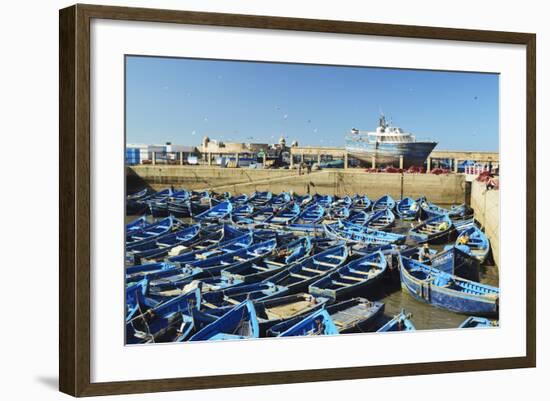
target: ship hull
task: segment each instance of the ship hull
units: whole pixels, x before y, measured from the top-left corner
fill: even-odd
[[[370,164],[374,156],[377,166],[391,166],[398,167],[400,164],[400,156],[403,156],[403,167],[406,168],[413,166],[422,166],[430,154],[437,144],[437,142],[415,142],[393,143],[361,143],[352,141],[348,141],[346,145],[346,149],[351,156],[363,162]]]

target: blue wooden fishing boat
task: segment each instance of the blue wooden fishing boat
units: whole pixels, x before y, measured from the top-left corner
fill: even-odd
[[[329,218],[334,220],[341,219],[347,219],[350,215],[350,211],[349,206],[341,205],[337,205],[339,206],[334,206],[329,209],[328,212],[328,216]]]
[[[221,290],[203,293],[201,309],[211,314],[219,315],[229,309],[246,300],[250,300],[256,302],[264,301],[273,298],[280,297],[287,294],[288,290],[286,287],[269,282],[254,283],[225,288]]]
[[[345,221],[354,224],[363,226],[364,225],[365,225],[368,220],[370,216],[370,214],[363,211],[352,211],[350,215]]]
[[[269,204],[277,209],[283,207],[289,203],[292,199],[291,195],[287,192],[283,192],[273,197],[272,198],[269,202]]]
[[[355,333],[359,333],[371,331],[379,317],[384,312],[384,304],[380,302],[371,302],[364,298],[354,298],[334,304],[325,307],[338,331],[340,334]],[[270,337],[275,337],[287,330],[299,322],[302,318],[297,316],[296,318],[285,320],[271,327],[266,334]]]
[[[268,205],[268,206],[261,207],[256,210],[252,215],[251,220],[253,221],[249,224],[259,224],[264,223],[268,220],[275,215],[277,209],[273,206],[272,205]]]
[[[384,195],[378,199],[373,203],[372,208],[373,211],[377,211],[387,209],[392,210],[395,208],[396,204],[395,200],[389,195]]]
[[[355,260],[324,276],[320,279],[309,286],[309,293],[316,296],[321,296],[328,297],[334,300],[340,300],[348,298],[351,294],[364,293],[378,284],[383,277],[388,265],[385,257],[382,252],[378,251]]]
[[[402,309],[401,312],[395,316],[389,321],[377,330],[377,332],[384,332],[405,331],[412,331],[416,330],[416,329],[411,319],[412,315],[406,313]]]
[[[350,251],[351,255],[365,256],[374,252],[381,251],[384,255],[388,261],[388,265],[390,268],[391,264],[392,256],[396,254],[402,248],[407,246],[403,245],[397,245],[387,244],[383,245],[369,244],[355,243],[351,244]]]
[[[311,313],[324,307],[330,299],[323,297],[315,297],[310,294],[304,293],[300,293],[270,299],[254,303],[260,327],[261,336],[264,337],[269,329],[275,325],[287,320],[295,318],[299,316],[306,316]]]
[[[366,227],[357,225],[343,221],[339,221],[338,223],[322,226],[326,234],[329,238],[342,240],[347,242],[360,243],[367,245],[377,245],[400,244],[404,243],[406,239],[405,235],[370,229]]]
[[[313,198],[313,196],[309,194],[306,194],[302,195],[294,195],[293,198],[294,202],[301,207],[305,206],[312,202]]]
[[[281,225],[285,225],[289,224],[298,218],[300,214],[301,210],[299,206],[295,203],[292,203],[279,210],[270,217],[265,222],[269,224]]]
[[[432,243],[432,244],[448,242],[454,231],[454,227],[452,222],[448,215],[444,214],[445,215],[437,215],[425,221],[409,230],[409,238],[410,238],[417,243]]]
[[[172,193],[171,189],[166,189],[153,193],[138,199],[131,199],[127,200],[126,205],[126,215],[137,214],[141,214],[146,212],[150,212],[150,207],[148,206],[152,203],[161,202],[165,201]]]
[[[321,222],[323,218],[325,213],[325,209],[322,205],[318,204],[313,204],[300,213],[295,223],[298,224],[313,224]]]
[[[479,281],[480,262],[474,257],[459,246],[444,247],[446,248],[442,251],[437,253],[430,258],[431,266],[450,274],[473,281]]]
[[[467,218],[469,219],[457,220],[453,220],[453,224],[458,233],[460,233],[465,230],[471,227],[476,225],[474,218]]]
[[[159,237],[170,232],[173,228],[177,228],[181,223],[170,216],[145,227],[141,230],[137,230],[126,235],[126,251],[130,251],[136,247],[142,244]]]
[[[346,207],[350,208],[352,206],[353,202],[352,198],[351,197],[346,195],[347,196],[339,197],[335,197],[330,207],[331,208]]]
[[[236,224],[253,224],[252,216],[254,212],[254,206],[251,204],[243,204],[233,209],[231,215],[231,221]]]
[[[289,293],[295,293],[307,290],[308,286],[326,274],[335,270],[346,262],[349,253],[348,248],[344,245],[340,245],[326,250],[303,260],[292,265],[286,269],[266,279],[276,284],[288,287]]]
[[[252,244],[253,240],[252,232],[245,233],[242,233],[236,238],[232,236],[228,239],[212,245],[195,247],[192,251],[168,258],[169,261],[183,265],[193,264],[199,261],[203,261],[207,259],[234,252],[245,249]]]
[[[390,209],[386,208],[387,209],[380,210],[373,213],[368,219],[365,224],[365,226],[373,230],[377,230],[381,231],[385,230],[389,228],[394,224],[395,220],[395,215]]]
[[[480,263],[484,263],[489,253],[490,249],[490,242],[487,236],[476,226],[474,225],[460,232],[456,240],[455,244],[458,246],[466,246],[474,257],[479,260]]]
[[[230,340],[239,339],[258,338],[260,334],[259,325],[254,306],[250,300],[246,300],[235,306],[230,310],[218,319],[207,325],[191,337],[189,341],[222,340]]]
[[[280,334],[279,337],[300,336],[325,335],[337,335],[339,332],[330,315],[325,309],[321,309],[305,317],[298,322],[296,324]]]
[[[414,260],[399,256],[399,264],[402,289],[408,292],[416,299],[434,306],[459,313],[478,315],[491,315],[498,314],[499,296],[499,289],[491,286],[460,278]]]
[[[435,217],[449,214],[449,210],[441,207],[433,203],[429,202],[424,198],[420,198],[420,199],[416,201],[420,204],[422,216],[425,219],[430,219]]]
[[[315,194],[313,197],[312,202],[313,202],[323,207],[328,209],[331,205],[333,203],[334,199],[332,195],[327,195]]]
[[[253,193],[248,202],[254,205],[255,206],[261,206],[265,205],[269,202],[270,202],[273,196],[272,192],[267,191],[261,192],[262,191],[257,191]]]
[[[462,249],[454,246],[446,247],[441,251],[427,247],[427,243],[423,246],[419,247],[412,247],[399,251],[402,256],[434,267],[442,271],[456,276],[474,281],[479,281],[479,262]]]
[[[148,204],[150,212],[153,217],[167,217],[170,213],[169,205],[178,204],[188,201],[189,197],[189,192],[185,190],[173,192],[167,197],[164,197],[153,199],[148,200]]]
[[[188,246],[199,239],[200,225],[193,225],[183,229],[142,244],[134,247],[126,253],[126,259],[128,263],[137,264],[141,263],[143,259],[154,260],[166,256],[174,248],[180,246]]]
[[[150,207],[151,204],[160,203],[165,203],[168,198],[172,195],[172,190],[168,188],[157,192],[150,195],[142,199],[142,201],[147,203]]]
[[[461,220],[465,219],[472,218],[474,214],[474,210],[470,207],[465,204],[462,204],[458,205],[453,205],[449,211],[449,217],[453,220]]]
[[[147,188],[146,188],[142,190],[126,196],[126,199],[129,200],[138,200],[143,198],[147,196],[148,190]]]
[[[408,247],[399,251],[402,256],[411,259],[413,259],[425,264],[431,264],[431,258],[438,254],[439,251],[433,248],[429,248],[427,243],[422,246],[414,247]]]
[[[235,207],[238,206],[242,205],[248,202],[249,198],[247,194],[242,194],[238,195],[235,195],[229,198],[229,200]]]
[[[126,224],[126,232],[127,236],[130,233],[140,231],[147,225],[149,224],[147,221],[146,216],[142,216]]]
[[[355,211],[359,211],[368,212],[370,209],[372,205],[372,201],[365,195],[360,195],[356,194],[352,199],[352,210]]]
[[[156,263],[147,263],[147,264],[131,266],[126,268],[125,271],[126,283],[132,283],[141,280],[147,277],[152,276],[158,273],[170,271],[174,272],[177,267],[174,263],[166,262],[158,262]]]
[[[464,320],[457,328],[487,328],[498,327],[498,320],[492,320],[482,317],[470,316]]]
[[[143,311],[126,322],[126,343],[131,344],[155,342],[162,336],[166,335],[167,330],[173,327],[174,321],[178,322],[177,318],[181,318],[182,313],[192,317],[192,310],[199,307],[201,299],[199,289],[194,290],[158,304],[153,307]]]
[[[293,263],[301,260],[309,255],[312,249],[311,241],[309,237],[303,237],[295,240],[286,245],[278,248],[268,256],[259,259],[255,259],[226,268],[221,273],[223,277],[230,278],[236,280],[240,280],[247,283],[257,282],[265,279],[283,270]]]
[[[248,232],[236,229],[229,225],[219,226],[212,225],[210,226],[202,226],[198,236],[195,240],[184,244],[180,244],[171,248],[166,256],[167,256],[168,260],[173,259],[177,260],[177,256],[186,254],[197,251],[209,249],[221,246],[221,245],[230,241],[230,240],[240,238]]]
[[[152,303],[147,303],[146,296],[148,289],[148,280],[145,278],[126,287],[126,321],[130,321],[133,317],[137,315],[141,307],[149,308],[155,305]]]
[[[283,227],[267,225],[261,225],[256,227],[252,230],[253,234],[254,242],[261,242],[265,241],[269,239],[276,239],[279,245],[283,245],[295,239],[293,233],[283,229]]]
[[[399,217],[404,220],[413,220],[417,219],[420,215],[421,211],[420,206],[417,201],[409,197],[405,197],[398,202],[396,206],[396,211]]]
[[[183,218],[187,218],[191,216],[190,200],[174,200],[168,199],[167,202],[168,213],[174,217]]]
[[[222,270],[239,264],[258,260],[272,253],[277,244],[276,239],[271,239],[264,242],[252,244],[240,249],[232,251],[227,251],[217,256],[212,256],[202,259],[187,262],[187,265],[201,268],[202,272],[201,277],[211,277],[219,275]]]
[[[209,199],[211,196],[210,192],[208,190],[198,191],[193,190],[193,191],[190,192],[190,199],[194,201],[198,201],[206,199]]]
[[[190,316],[184,313],[175,312],[161,319],[165,320],[164,327],[152,336],[148,337],[143,343],[170,343],[187,341],[195,329],[195,320],[193,316]]]
[[[202,222],[219,222],[224,220],[228,218],[232,211],[233,207],[230,201],[224,201],[197,215],[194,215],[193,218],[194,220]]]
[[[184,266],[182,267],[177,267],[174,269],[156,272],[146,277],[149,279],[149,293],[153,298],[158,297],[174,296],[186,291],[176,291],[169,294],[168,293],[160,294],[164,291],[172,291],[183,288],[187,283],[197,279],[202,273],[202,269],[198,268]]]
[[[205,199],[207,200],[202,199],[204,200],[196,201],[192,201],[194,200],[189,201],[188,205],[190,214],[189,217],[193,217],[198,215],[208,210],[212,207],[210,199]]]
[[[185,293],[195,288],[199,288],[202,294],[209,292],[213,292],[247,284],[241,280],[219,276],[215,276],[213,277],[203,277],[199,278],[195,277],[188,277],[183,279],[176,285],[164,285],[162,287],[155,291],[155,287],[150,287],[149,296],[155,300],[171,298],[178,295]],[[195,269],[200,271],[200,267]]]

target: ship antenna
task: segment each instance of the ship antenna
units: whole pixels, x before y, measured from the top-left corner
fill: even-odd
[[[380,107],[379,106],[380,115],[381,115],[379,119],[379,126],[383,128],[384,130],[386,127],[386,122],[384,114]]]

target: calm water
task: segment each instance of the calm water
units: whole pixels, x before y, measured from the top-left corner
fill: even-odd
[[[364,294],[365,298],[374,301],[382,301],[385,305],[385,314],[380,323],[381,324],[389,320],[403,309],[408,313],[412,313],[412,321],[417,329],[434,329],[455,328],[465,320],[466,316],[440,309],[434,307],[416,300],[406,292],[402,291],[398,280],[387,279],[384,285],[375,293]],[[480,267],[480,282],[495,286],[499,285],[498,267],[486,264]],[[392,230],[393,232],[402,233],[406,233],[410,227],[411,222],[402,222],[398,221]],[[132,221],[139,216],[126,216],[126,223]],[[443,249],[444,245],[430,245],[430,248]]]

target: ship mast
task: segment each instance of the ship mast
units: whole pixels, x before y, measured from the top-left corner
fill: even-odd
[[[382,112],[381,115],[379,119],[379,127],[382,127],[380,128],[385,129],[387,126],[386,120],[384,115]]]

